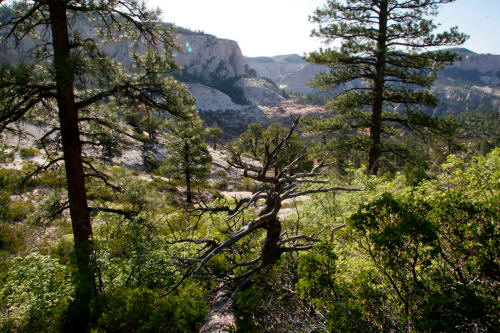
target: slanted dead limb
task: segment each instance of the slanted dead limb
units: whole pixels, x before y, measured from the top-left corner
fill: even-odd
[[[285,200],[312,194],[336,191],[357,191],[361,190],[336,186],[329,186],[329,182],[324,180],[320,171],[327,165],[324,158],[308,172],[296,172],[298,162],[306,156],[303,148],[293,156],[288,156],[288,161],[283,161],[283,154],[300,119],[296,119],[288,132],[273,140],[274,144],[267,144],[263,150],[262,166],[249,162],[242,157],[241,152],[231,151],[231,157],[228,163],[231,167],[243,171],[243,175],[260,183],[251,197],[237,201],[231,206],[210,207],[206,204],[201,207],[200,214],[207,212],[219,213],[224,212],[228,215],[226,219],[227,227],[222,233],[228,235],[221,240],[213,239],[201,239],[197,242],[191,235],[177,238],[175,242],[187,242],[198,248],[192,258],[181,257],[171,258],[179,263],[179,267],[187,268],[196,277],[206,276],[223,283],[215,294],[209,314],[201,332],[230,332],[234,327],[235,320],[233,312],[234,299],[242,281],[249,281],[256,272],[274,265],[283,253],[309,250],[320,239],[317,234],[309,234],[301,233],[299,226],[289,228],[285,228],[278,215]],[[223,255],[230,266],[223,272],[213,273],[209,263],[214,257]],[[258,216],[248,221],[244,212],[255,207],[258,211]],[[262,238],[261,245],[256,248],[255,241]],[[305,184],[318,186],[314,188],[304,188]]]

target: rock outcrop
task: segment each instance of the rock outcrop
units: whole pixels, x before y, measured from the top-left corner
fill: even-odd
[[[427,109],[427,112],[437,116],[444,116],[452,114],[456,115],[464,112],[483,111],[493,111],[500,112],[500,88],[496,88],[480,86],[473,86],[469,87],[449,85],[435,85],[434,89],[438,94],[440,101],[437,107]]]
[[[286,74],[281,77],[278,84],[280,88],[290,93],[296,93],[304,95],[313,94],[318,94],[318,90],[314,88],[309,87],[308,84],[318,73],[327,71],[327,67],[311,64],[305,64],[300,70],[292,72]]]
[[[244,99],[253,105],[263,105],[270,106],[277,105],[285,99],[282,93],[273,81],[269,79],[259,78],[242,78],[235,82],[234,87],[242,90]]]
[[[448,68],[459,68],[465,70],[476,70],[482,73],[487,73],[492,72],[496,74],[500,72],[500,56],[491,54],[480,54],[476,53],[464,48],[460,48],[456,49],[451,49],[451,51],[458,53],[462,60],[456,62]]]
[[[198,83],[188,83],[187,85],[190,91],[196,99],[196,106],[198,110],[207,111],[240,110],[244,107],[243,106],[235,103],[232,100],[229,96],[218,90]]]
[[[215,81],[228,79],[245,75],[245,66],[242,53],[237,42],[225,39],[220,39],[211,35],[199,33],[193,33],[187,32],[183,29],[178,35],[179,39],[182,44],[182,50],[175,57],[176,62],[183,67],[183,74],[188,76],[192,79],[207,83]]]
[[[247,65],[255,70],[258,77],[263,77],[268,78],[279,84],[282,77],[290,73],[300,71],[307,64],[299,55],[286,55],[288,56],[264,57],[245,57],[244,60]]]
[[[307,83],[314,77],[316,73],[326,70],[325,67],[310,64],[305,61],[298,55],[282,55],[284,56],[266,57],[246,57],[245,62],[248,66],[256,70],[257,76],[263,78],[269,78],[274,81],[279,88],[284,90],[289,93],[308,94],[316,94],[318,91],[307,86]]]
[[[318,94],[316,89],[310,88],[307,84],[317,73],[329,70],[325,67],[307,63],[298,55],[285,55],[281,56],[244,58],[236,41],[221,39],[211,35],[178,28],[177,35],[182,48],[175,55],[176,62],[182,67],[181,71],[175,74],[177,78],[186,83],[197,100],[198,109],[208,112],[223,111],[244,112],[249,116],[253,111],[252,119],[261,117],[258,106],[272,107],[281,104],[285,98],[283,93]],[[461,56],[461,60],[441,71],[433,88],[439,95],[441,103],[438,107],[426,111],[439,115],[454,114],[476,110],[500,110],[500,55],[478,54],[465,49],[452,49]],[[145,52],[142,46],[127,40],[118,40],[102,46],[105,52],[128,68],[132,68],[132,52]],[[29,60],[29,51],[32,47],[33,41],[27,39],[16,49],[4,41],[0,43],[0,63],[16,63]],[[96,28],[84,17],[72,23],[72,30],[78,31],[82,38],[94,37]]]

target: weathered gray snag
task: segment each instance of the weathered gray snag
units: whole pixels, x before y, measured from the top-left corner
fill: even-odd
[[[210,310],[207,316],[204,324],[200,330],[200,333],[217,333],[234,332],[236,325],[236,319],[234,315],[234,302],[236,294],[234,289],[227,285],[217,291],[211,302]]]
[[[230,235],[222,241],[208,239],[198,240],[191,238],[179,239],[175,242],[184,242],[199,246],[199,257],[185,258],[173,258],[189,268],[194,276],[208,275],[212,279],[220,281],[222,286],[215,295],[206,321],[201,332],[227,332],[234,326],[233,301],[241,287],[251,283],[251,279],[254,274],[276,263],[283,253],[309,250],[319,239],[317,234],[308,235],[297,233],[297,230],[285,230],[278,215],[284,200],[311,194],[335,191],[357,191],[361,190],[339,187],[320,187],[313,189],[303,189],[303,184],[317,184],[324,185],[329,182],[316,179],[321,175],[320,170],[326,166],[323,158],[310,172],[295,173],[294,168],[305,155],[303,151],[298,152],[296,156],[291,156],[284,165],[279,164],[279,156],[286,148],[300,120],[296,119],[286,135],[270,140],[276,144],[265,145],[262,165],[253,164],[242,158],[241,153],[233,151],[231,158],[228,162],[232,167],[243,171],[243,175],[260,183],[252,197],[243,199],[237,202],[235,207],[198,208],[203,212],[227,212],[228,216],[226,220],[230,226],[226,231]],[[245,243],[259,230],[265,230],[265,236],[256,257],[245,262],[237,259],[245,256]],[[210,259],[223,254],[233,266],[223,274],[212,274],[208,266]],[[241,218],[244,212],[256,205],[259,212],[257,217],[247,222]]]

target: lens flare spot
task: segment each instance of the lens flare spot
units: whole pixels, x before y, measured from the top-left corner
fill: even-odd
[[[192,53],[192,49],[190,46],[188,49],[189,54],[190,53]]]

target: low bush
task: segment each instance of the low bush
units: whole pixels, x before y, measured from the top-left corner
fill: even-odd
[[[32,158],[41,153],[40,152],[38,149],[31,147],[25,147],[27,148],[23,148],[20,150],[20,154],[21,158]]]

